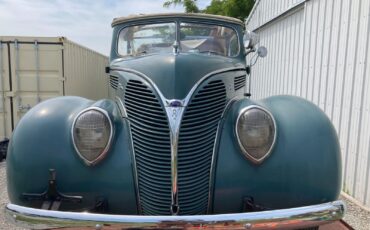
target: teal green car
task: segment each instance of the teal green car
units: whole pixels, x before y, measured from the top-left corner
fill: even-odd
[[[252,100],[247,81],[252,66],[246,64],[246,56],[251,55],[253,60],[266,55],[266,48],[257,46],[257,35],[244,31],[243,21],[228,17],[200,14],[160,14],[134,16],[114,19],[110,63],[107,71],[110,82],[110,98],[97,101],[76,97],[61,97],[45,101],[32,108],[20,121],[10,140],[7,159],[7,177],[10,202],[6,208],[7,217],[17,224],[35,229],[55,228],[132,229],[172,228],[177,229],[202,229],[206,228],[229,229],[293,229],[312,228],[341,219],[345,211],[345,204],[337,199],[341,189],[341,159],[340,148],[335,130],[327,116],[315,105],[301,98],[292,96],[274,96],[260,100]]]

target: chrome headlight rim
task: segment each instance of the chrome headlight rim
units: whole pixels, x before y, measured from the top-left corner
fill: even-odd
[[[92,106],[82,110],[76,115],[73,121],[71,131],[71,135],[74,148],[79,157],[83,160],[85,164],[89,166],[93,166],[97,164],[106,157],[107,154],[110,148],[112,141],[114,129],[113,128],[113,124],[107,111],[99,107]],[[102,113],[107,119],[109,123],[110,131],[110,133],[108,141],[105,147],[100,155],[95,159],[91,161],[87,159],[83,156],[79,150],[75,141],[74,129],[77,121],[79,117],[83,114],[92,110],[95,111]]]
[[[251,105],[242,109],[239,113],[236,121],[235,126],[236,139],[237,139],[240,150],[243,152],[243,156],[255,164],[259,165],[260,164],[267,158],[270,156],[275,145],[277,137],[277,128],[276,121],[272,113],[265,108],[259,105]],[[262,158],[258,159],[254,157],[246,150],[241,142],[238,132],[238,124],[242,115],[246,112],[252,109],[257,109],[261,110],[267,114],[271,119],[273,123],[274,129],[274,135],[272,143],[270,147],[266,153]]]

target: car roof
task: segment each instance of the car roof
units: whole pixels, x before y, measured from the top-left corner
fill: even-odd
[[[124,17],[114,18],[112,24],[112,26],[123,23],[128,22],[137,21],[135,20],[150,19],[177,18],[181,18],[202,19],[208,19],[215,20],[232,23],[244,26],[244,23],[240,20],[235,18],[224,16],[208,14],[196,13],[161,13],[159,14],[147,14],[131,15]]]

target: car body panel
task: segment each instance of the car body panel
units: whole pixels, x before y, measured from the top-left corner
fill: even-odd
[[[159,89],[165,98],[170,99],[184,99],[194,85],[206,75],[217,70],[236,67],[245,68],[238,59],[218,56],[215,55],[193,54],[188,53],[186,54],[181,53],[176,55],[172,54],[157,54],[144,56],[131,60],[119,59],[111,63],[111,69],[120,68],[128,68],[139,72],[149,77]]]
[[[312,103],[299,97],[289,96],[274,96],[265,99],[256,101],[245,99],[235,102],[231,107],[224,119],[217,156],[214,156],[217,160],[215,173],[213,207],[213,213],[229,213],[242,208],[242,199],[252,196],[256,204],[269,209],[287,208],[321,203],[335,200],[339,195],[341,187],[341,158],[339,145],[335,130],[325,113]],[[259,105],[271,112],[277,122],[277,139],[271,154],[263,163],[257,165],[246,159],[241,152],[235,136],[235,124],[237,115],[242,109],[252,105]]]
[[[10,200],[14,203],[35,207],[41,207],[41,201],[27,201],[22,198],[22,193],[41,193],[46,191],[49,177],[48,170],[55,169],[57,186],[58,190],[69,195],[83,196],[82,204],[63,203],[60,209],[74,210],[94,207],[97,198],[101,197],[107,199],[111,213],[137,213],[136,196],[132,166],[132,156],[130,134],[127,120],[121,118],[114,102],[110,100],[105,100],[94,102],[78,97],[60,97],[40,103],[29,111],[21,121],[13,134],[12,141],[10,142],[7,163],[8,192]],[[75,116],[82,110],[90,106],[96,106],[107,110],[112,117],[115,133],[113,142],[105,160],[93,167],[87,166],[77,154],[73,146],[71,134],[71,127]]]

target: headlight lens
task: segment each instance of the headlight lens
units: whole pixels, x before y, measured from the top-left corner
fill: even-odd
[[[251,106],[242,110],[239,115],[237,121],[236,128],[236,132],[239,144],[245,156],[249,159],[255,163],[261,163],[264,159],[268,157],[273,147],[275,141],[276,135],[276,128],[275,121],[273,117],[268,111],[261,107],[257,106]]]
[[[80,157],[89,165],[95,164],[102,159],[108,150],[109,146],[112,136],[112,124],[107,113],[103,110],[99,108],[89,108],[81,112],[75,119],[72,131],[73,141],[76,150]]]

